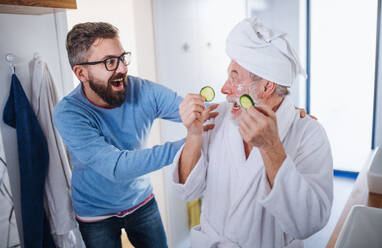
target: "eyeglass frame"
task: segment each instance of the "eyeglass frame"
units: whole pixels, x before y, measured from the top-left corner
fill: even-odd
[[[104,63],[105,69],[108,71],[115,71],[119,66],[119,64],[123,57],[127,55],[131,57],[131,52],[125,52],[118,56],[111,56],[103,60],[99,61],[90,62],[86,62],[75,64],[78,65],[94,65],[102,63]],[[110,59],[117,59],[117,63],[115,68],[112,70],[110,70],[107,68],[106,61]],[[129,60],[126,64],[123,62],[125,65],[126,66],[130,65],[131,61],[131,59],[129,59]]]

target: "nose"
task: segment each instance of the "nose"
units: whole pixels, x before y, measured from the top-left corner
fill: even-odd
[[[233,90],[232,92],[232,87],[230,82],[228,81],[230,80],[226,80],[226,81],[223,86],[221,90],[221,93],[228,95],[228,94],[232,94]]]

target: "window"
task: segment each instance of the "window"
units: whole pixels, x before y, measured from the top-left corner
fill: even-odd
[[[376,44],[377,0],[360,1],[336,0],[322,0],[318,1],[311,1],[311,56],[310,101],[311,113],[317,116],[327,132],[332,148],[335,169],[351,171],[359,171],[362,167],[370,150],[371,144],[373,109],[373,99]]]

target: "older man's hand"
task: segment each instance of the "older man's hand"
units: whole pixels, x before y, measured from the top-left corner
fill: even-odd
[[[247,111],[243,111],[238,121],[239,123],[239,131],[245,142],[259,148],[261,155],[263,159],[269,183],[272,188],[273,186],[274,180],[279,169],[286,158],[286,154],[282,143],[279,138],[276,115],[269,106],[259,104],[254,107],[250,107]]]
[[[295,106],[295,109],[300,111],[300,118],[302,118],[306,117],[307,113],[305,109],[301,108]],[[307,116],[309,116],[314,119],[317,120],[318,120],[317,117],[314,116],[310,114]]]
[[[218,114],[217,112],[210,112],[217,108],[218,104],[211,105],[207,109],[204,104],[204,98],[197,94],[188,94],[179,106],[179,111],[181,119],[183,124],[187,129],[189,135],[201,135],[203,132],[213,128],[215,124],[208,124],[203,126],[204,122],[210,118],[215,118]]]
[[[250,107],[247,111],[243,111],[238,120],[239,126],[239,130],[245,142],[246,142],[261,149],[271,149],[281,142],[279,138],[278,131],[276,116],[270,107],[260,104],[255,107]]]

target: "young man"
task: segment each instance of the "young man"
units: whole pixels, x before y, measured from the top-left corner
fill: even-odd
[[[69,60],[73,71],[81,83],[55,107],[54,123],[68,148],[73,168],[72,173],[72,201],[82,236],[87,247],[121,247],[121,228],[125,229],[129,239],[135,247],[167,247],[165,234],[149,178],[147,174],[173,162],[174,155],[185,141],[170,142],[148,149],[143,149],[154,119],[159,118],[180,122],[178,106],[182,99],[175,93],[164,87],[149,81],[127,75],[131,54],[125,51],[120,42],[117,29],[108,23],[83,23],[77,25],[68,33],[66,43]]]
[[[332,161],[330,146],[324,130],[318,122],[310,118],[301,119],[288,96],[288,90],[298,73],[304,74],[297,57],[283,33],[277,32],[262,25],[257,18],[243,20],[228,35],[226,50],[231,60],[228,70],[228,78],[222,88],[222,93],[227,95],[227,101],[218,107],[219,116],[211,123],[216,126],[207,133],[203,133],[203,122],[209,118],[210,108],[205,108],[203,99],[197,95],[189,94],[180,105],[180,112],[183,123],[188,131],[184,147],[177,153],[174,163],[173,181],[175,189],[188,201],[202,196],[202,208],[200,225],[194,228],[191,233],[192,247],[303,247],[303,240],[323,228],[329,219],[333,196]],[[250,95],[256,105],[246,110],[240,108],[239,99],[244,93]]]

